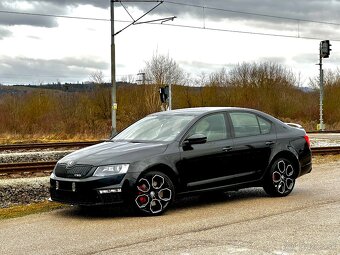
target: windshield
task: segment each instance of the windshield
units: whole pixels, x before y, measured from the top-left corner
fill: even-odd
[[[154,141],[173,141],[176,137],[195,116],[181,115],[157,115],[155,116],[148,116],[138,121],[124,130],[112,139],[113,141],[117,140],[121,140]]]

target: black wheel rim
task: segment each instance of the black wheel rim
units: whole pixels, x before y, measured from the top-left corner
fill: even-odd
[[[294,174],[294,169],[292,165],[288,162],[283,160],[280,160],[276,165],[274,170],[272,174],[272,179],[274,186],[276,190],[279,194],[285,194],[291,192],[293,188],[295,183]]]
[[[152,214],[157,214],[162,212],[168,205],[172,198],[173,194],[169,184],[163,176],[156,174],[154,175],[145,177],[140,179],[137,183],[137,192],[135,202],[138,208],[145,212]]]

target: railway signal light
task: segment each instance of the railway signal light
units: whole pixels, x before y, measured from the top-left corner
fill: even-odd
[[[325,41],[321,41],[320,48],[320,56],[323,58],[329,58],[330,53],[331,49],[330,47],[331,45],[329,40],[323,40]]]
[[[160,88],[160,99],[162,103],[166,103],[169,97],[169,86],[165,86],[165,87]]]

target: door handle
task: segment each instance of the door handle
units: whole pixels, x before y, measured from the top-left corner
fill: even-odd
[[[266,146],[270,146],[274,144],[276,142],[272,141],[268,141],[264,144],[266,144]]]
[[[232,150],[232,147],[231,146],[227,146],[223,148],[222,147],[223,152],[228,152]]]

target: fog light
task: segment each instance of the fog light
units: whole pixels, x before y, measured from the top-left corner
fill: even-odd
[[[56,181],[56,190],[59,190],[59,181]]]
[[[72,191],[75,192],[76,190],[76,185],[74,181],[72,184]]]
[[[117,193],[121,192],[121,188],[117,188],[115,189],[111,189],[99,190],[99,194],[104,194],[113,193]]]

